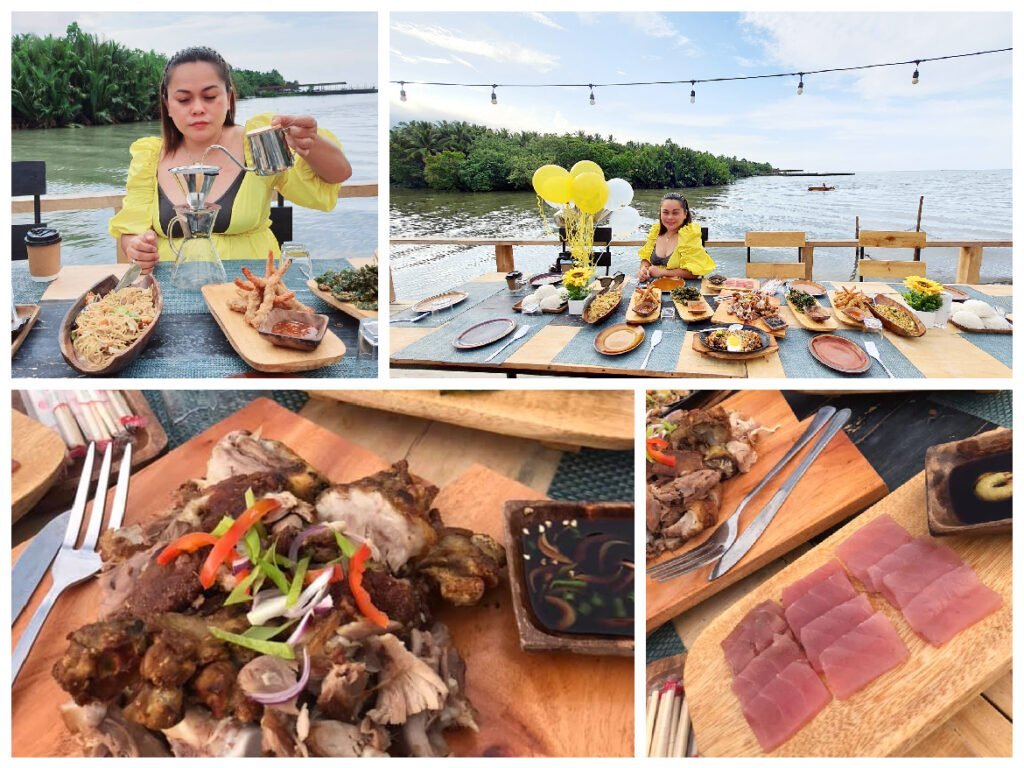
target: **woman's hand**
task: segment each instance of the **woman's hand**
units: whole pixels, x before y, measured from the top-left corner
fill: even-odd
[[[123,235],[122,240],[122,247],[128,257],[134,262],[139,264],[142,269],[142,274],[151,274],[159,259],[159,253],[157,243],[157,234],[152,230],[148,230],[140,235]]]
[[[649,269],[649,277],[654,278],[665,276],[667,270],[663,268],[652,265]]]
[[[314,144],[318,139],[316,118],[308,115],[295,116],[287,115],[275,115],[272,120],[271,125],[287,128],[286,137],[287,142],[292,149],[302,157],[307,158]]]
[[[643,282],[647,281],[649,279],[650,265],[646,263],[643,263],[640,268],[637,275],[638,281]]]

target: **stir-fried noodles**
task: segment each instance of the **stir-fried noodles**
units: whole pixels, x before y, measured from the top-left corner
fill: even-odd
[[[74,349],[78,357],[94,365],[104,365],[129,348],[156,319],[153,288],[127,287],[101,297],[97,294],[89,294],[85,306],[75,320],[75,327],[71,335]]]

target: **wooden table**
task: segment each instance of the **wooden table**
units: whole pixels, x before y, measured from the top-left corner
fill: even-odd
[[[180,309],[174,295],[182,295],[170,282],[171,264],[161,263],[156,270],[164,295],[164,310],[151,340],[138,359],[117,375],[123,378],[198,378],[204,369],[225,372],[206,375],[259,375],[241,360],[197,293],[195,301]],[[28,261],[15,261],[11,265],[14,297],[18,304],[40,304],[39,319],[12,360],[12,376],[16,378],[71,378],[84,376],[66,364],[59,351],[57,334],[64,316],[76,299],[106,275],[121,275],[128,269],[126,264],[64,266],[57,280],[50,284],[30,282],[27,277]],[[329,327],[344,343],[348,351],[344,361],[316,372],[292,374],[288,376],[376,377],[376,360],[358,360],[358,321],[340,312],[313,296],[301,279],[293,278],[289,285],[296,290],[297,298],[330,318]],[[262,273],[264,262],[241,260],[225,263],[229,281],[239,274],[243,265]],[[326,260],[316,262],[316,268],[336,268],[336,262]],[[353,260],[355,267],[372,260],[368,258]]]
[[[799,418],[804,418],[825,403],[853,409],[853,415],[847,433],[890,488],[896,488],[921,471],[924,465],[924,453],[929,445],[965,438],[994,427],[990,422],[927,400],[927,393],[911,393],[831,396],[786,392],[786,398]],[[916,746],[910,756],[1010,756],[1012,752],[1012,674],[1007,674]],[[690,646],[706,625],[732,604],[809,550],[832,533],[832,529],[790,552],[764,568],[673,619],[672,624],[686,647]]]
[[[607,357],[607,364],[591,365],[567,363],[556,359],[586,326],[581,319],[560,315],[527,336],[503,362],[465,362],[453,356],[443,359],[417,348],[417,343],[436,334],[439,341],[453,335],[453,328],[499,316],[522,320],[510,307],[519,299],[503,289],[478,307],[472,308],[437,327],[421,327],[414,323],[395,323],[390,325],[390,365],[392,369],[428,369],[449,373],[467,371],[499,373],[512,377],[522,374],[639,377],[675,377],[788,378],[779,353],[772,353],[761,359],[740,361],[714,359],[695,352],[692,345],[694,333],[708,327],[708,322],[684,324],[678,318],[661,320],[645,325],[648,335],[656,328],[687,330],[686,337],[670,365],[659,367],[654,356],[647,370],[639,369],[650,343],[646,340],[636,351],[620,357]],[[902,356],[927,378],[1009,378],[1013,374],[1010,367],[969,340],[968,335],[951,325],[944,328],[930,328],[922,338],[904,338],[885,331],[885,336]],[[877,293],[897,294],[902,285],[877,282],[852,283],[834,282],[827,287],[855,286],[870,295]],[[999,285],[966,286],[992,298],[1011,295],[1012,286]],[[810,352],[805,349],[801,351],[810,363],[803,378],[824,377],[832,373],[811,359]],[[623,304],[602,326],[625,321],[625,307],[633,287],[627,287]],[[504,281],[504,273],[492,273],[474,279],[465,285],[471,286]],[[788,307],[782,306],[781,315],[793,328],[801,328]],[[780,345],[807,344],[800,339],[779,339]],[[840,331],[853,334],[859,342],[862,335],[854,329],[841,326]],[[405,308],[396,305],[392,307],[392,316]],[[878,376],[885,375],[876,364]]]

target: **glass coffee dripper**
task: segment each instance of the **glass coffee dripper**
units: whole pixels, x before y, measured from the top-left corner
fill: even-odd
[[[226,271],[213,243],[212,233],[220,206],[206,201],[210,190],[219,172],[219,166],[199,165],[174,167],[170,170],[185,196],[186,204],[173,207],[177,214],[168,227],[167,233],[169,244],[176,257],[171,279],[174,286],[182,290],[195,291],[208,284],[226,282]],[[175,223],[182,229],[181,246],[176,246],[173,234]]]

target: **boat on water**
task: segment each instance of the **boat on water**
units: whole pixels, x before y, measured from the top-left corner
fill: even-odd
[[[834,186],[830,186],[824,184],[816,186],[810,186],[806,189],[809,191],[831,191],[837,188]]]

